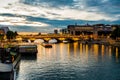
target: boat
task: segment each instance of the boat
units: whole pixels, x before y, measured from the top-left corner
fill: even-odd
[[[17,47],[11,47],[7,48],[0,48],[0,80],[16,80],[16,76],[19,69],[20,64],[21,56],[17,51]]]
[[[63,40],[63,43],[70,43],[70,41],[68,40]]]
[[[53,44],[57,43],[57,40],[56,39],[52,39],[47,42]]]
[[[45,41],[42,39],[37,39],[33,42],[38,44],[40,43],[43,43]]]
[[[46,48],[52,48],[52,44],[46,43],[42,43],[41,45]]]
[[[25,44],[27,45],[19,45],[18,50],[19,53],[23,55],[30,55],[31,54],[36,55],[38,53],[37,46],[38,45],[29,44]]]

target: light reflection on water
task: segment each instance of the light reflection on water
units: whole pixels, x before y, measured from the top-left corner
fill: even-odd
[[[63,44],[64,43],[57,44],[53,44],[53,47],[51,48],[45,48],[40,45],[38,45],[38,53],[36,57],[23,57],[21,61],[19,74],[18,75],[17,80],[120,80],[120,61],[119,57],[120,57],[119,49],[116,47],[107,46],[94,44],[95,45],[88,44],[90,45],[85,44],[81,44],[76,42],[77,43]]]

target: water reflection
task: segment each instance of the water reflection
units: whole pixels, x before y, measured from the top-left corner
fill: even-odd
[[[120,62],[120,48],[116,47],[102,45],[92,44],[83,44],[76,42],[75,43],[65,44],[62,43],[58,44],[53,44],[53,47],[51,48],[45,48],[40,45],[38,45],[38,53],[36,57],[31,56],[29,57],[23,57],[21,62],[19,75],[18,76],[17,80],[94,80],[119,80],[120,72],[120,68],[119,70],[120,65],[119,60]]]

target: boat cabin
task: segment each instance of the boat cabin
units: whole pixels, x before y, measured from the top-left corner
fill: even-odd
[[[22,54],[22,55],[26,54],[30,55],[28,54],[37,54],[38,50],[37,49],[37,45],[19,45],[19,47],[18,52]]]

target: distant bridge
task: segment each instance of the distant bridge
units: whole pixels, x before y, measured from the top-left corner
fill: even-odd
[[[74,41],[79,40],[83,38],[83,36],[79,36],[67,35],[25,35],[23,36],[24,35],[20,36],[22,39],[26,39],[33,40],[33,41],[37,39],[42,39],[47,41],[51,39],[54,39],[62,41],[62,40],[69,39]]]

